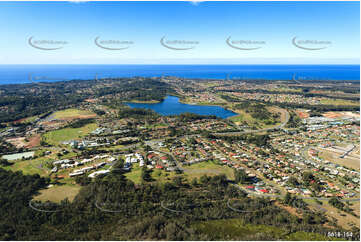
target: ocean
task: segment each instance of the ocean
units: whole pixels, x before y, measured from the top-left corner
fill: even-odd
[[[142,76],[146,77],[175,76],[185,78],[234,79],[258,79],[281,80],[289,80],[293,79],[302,80],[308,79],[309,80],[360,80],[360,65],[0,65],[0,84],[15,84],[35,82],[46,82],[63,81],[75,79],[93,79],[97,76],[98,78]]]

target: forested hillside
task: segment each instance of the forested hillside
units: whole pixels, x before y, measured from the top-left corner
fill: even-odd
[[[142,185],[136,185],[125,178],[120,169],[114,169],[111,174],[103,177],[97,177],[95,181],[85,185],[72,203],[65,201],[59,204],[34,202],[31,197],[39,190],[48,184],[47,180],[38,176],[25,176],[20,173],[14,173],[0,169],[0,189],[1,193],[0,204],[1,211],[0,234],[0,240],[211,240],[215,239],[228,240],[239,240],[256,239],[269,240],[286,238],[298,231],[314,232],[323,238],[321,234],[327,230],[322,225],[326,219],[320,214],[305,212],[302,218],[290,214],[270,200],[261,198],[253,199],[247,198],[244,193],[236,188],[222,175],[211,177],[204,176],[190,184],[177,177],[170,182],[160,185],[144,181]],[[248,228],[263,225],[274,232],[259,231],[257,235],[250,233],[245,235],[236,231],[227,234],[221,233],[214,234],[210,231],[204,230],[203,221],[215,222],[221,219],[234,219]]]

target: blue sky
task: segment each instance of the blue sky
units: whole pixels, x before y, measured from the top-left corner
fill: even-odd
[[[328,64],[359,63],[360,55],[360,2],[202,2],[198,4],[187,2],[86,2],[82,3],[64,2],[0,2],[0,29],[1,33],[0,44],[0,64],[199,64],[314,64],[321,63]],[[97,36],[101,40],[128,41],[132,44],[113,45],[105,43],[101,46],[114,48],[119,47],[130,47],[124,50],[108,50],[96,46],[94,41]],[[32,41],[50,40],[55,41],[66,41],[66,44],[34,44],[39,47],[63,47],[57,50],[43,50],[32,47],[28,42],[33,35]],[[176,50],[164,47],[159,42],[163,36],[165,41],[183,40],[193,42],[189,44],[175,44],[167,41],[168,46],[181,48],[194,47],[188,50]],[[260,47],[255,50],[242,50],[230,47],[225,41],[230,37],[230,41],[252,41],[257,43],[251,44],[232,44],[237,47]],[[311,48],[324,48],[320,50],[301,49],[292,44],[292,39],[296,37],[296,41],[303,41],[300,46]],[[320,42],[312,44],[304,43],[311,40]]]

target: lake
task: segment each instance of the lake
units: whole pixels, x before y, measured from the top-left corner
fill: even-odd
[[[180,103],[178,97],[172,96],[167,96],[162,102],[149,104],[150,103],[134,103],[128,102],[127,105],[133,108],[142,108],[151,109],[159,114],[166,116],[171,115],[178,115],[186,112],[193,113],[201,115],[214,115],[220,118],[226,118],[231,117],[237,115],[237,114],[229,110],[223,108],[219,106],[193,105]]]

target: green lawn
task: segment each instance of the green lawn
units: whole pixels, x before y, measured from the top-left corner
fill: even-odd
[[[49,158],[43,157],[41,157],[36,159],[30,160],[26,160],[22,161],[22,160],[14,162],[14,164],[10,166],[3,167],[4,169],[14,171],[14,172],[18,171],[22,171],[23,173],[24,174],[29,175],[38,174],[42,176],[46,176],[49,174],[47,169],[44,165],[48,160],[49,162]],[[41,164],[43,165],[41,168]]]
[[[52,114],[55,119],[63,119],[72,118],[76,118],[79,116],[86,116],[95,115],[93,112],[85,110],[73,109],[64,109],[66,110],[61,110],[56,112]]]
[[[175,177],[177,174],[174,172],[168,172],[164,170],[158,169],[154,169],[152,173],[152,178],[158,182],[160,183],[167,182],[171,181],[173,177]],[[182,176],[181,174],[180,176]]]
[[[131,171],[125,174],[126,178],[132,181],[137,184],[140,184],[141,182],[141,168],[138,163],[134,163],[136,164],[133,164]]]
[[[3,167],[4,169],[9,170],[16,172],[17,171],[22,171],[24,175],[25,174],[33,175],[34,174],[38,174],[41,176],[47,176],[50,174],[50,170],[47,166],[47,164],[60,159],[65,159],[73,157],[77,154],[73,152],[69,152],[69,153],[64,155],[60,157],[58,157],[55,153],[47,156],[39,157],[35,159],[27,160],[21,160],[15,161],[13,165],[9,166]],[[38,155],[47,149],[43,149],[45,150],[40,150],[36,151],[36,155]]]
[[[115,146],[105,147],[102,149],[106,150],[110,150],[110,151],[119,149],[123,149],[124,147],[124,145],[113,145]]]
[[[206,162],[202,162],[188,166],[185,166],[181,167],[185,170],[184,172],[184,176],[190,181],[194,178],[198,178],[204,175],[213,176],[217,175],[224,174],[229,178],[227,179],[234,179],[234,172],[232,168],[218,164],[218,162],[214,161],[204,161]]]
[[[169,181],[175,176],[178,175],[174,172],[168,172],[164,170],[160,169],[153,169],[151,175],[154,180],[154,182],[158,182],[161,183]],[[126,178],[132,181],[137,184],[140,184],[141,182],[141,172],[142,168],[141,167],[140,168],[138,163],[134,163],[131,171],[125,174]]]
[[[23,121],[26,123],[27,122],[33,122],[39,117],[37,116],[32,116],[27,118]]]
[[[145,101],[141,100],[132,100],[128,102],[135,103],[146,103],[151,104],[160,103],[160,101],[154,100]]]
[[[242,110],[237,110],[238,115],[230,117],[229,119],[235,122],[246,122],[250,124],[254,123],[254,119],[250,116],[251,115],[247,113]]]
[[[80,128],[65,128],[45,133],[42,137],[44,141],[50,144],[54,145],[58,145],[65,141],[74,140],[74,139],[78,139],[85,136],[96,129],[98,124],[92,123],[84,126]]]

